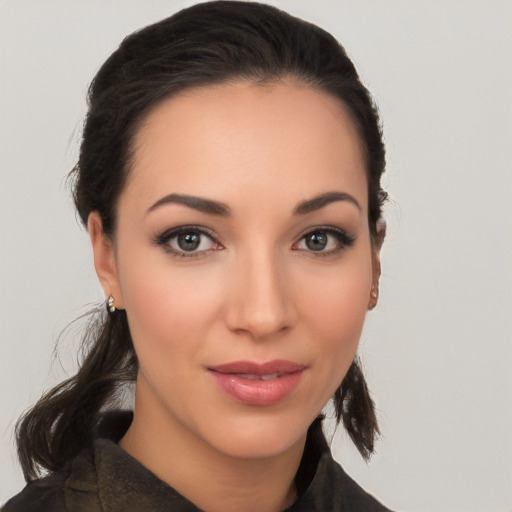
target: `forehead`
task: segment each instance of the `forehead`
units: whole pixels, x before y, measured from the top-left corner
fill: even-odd
[[[342,102],[328,94],[296,83],[277,83],[257,84],[242,81],[192,89],[163,101],[149,113],[140,127],[135,139],[133,160],[126,189],[136,188],[138,199],[156,200],[162,195],[175,192],[209,196],[228,203],[238,191],[238,197],[245,195],[293,201],[331,190],[342,190],[354,194],[365,209],[367,201],[365,164],[359,137],[355,126]]]

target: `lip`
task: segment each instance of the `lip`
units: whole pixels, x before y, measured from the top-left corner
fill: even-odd
[[[298,386],[306,367],[302,364],[285,360],[275,360],[263,363],[247,361],[239,361],[208,367],[208,371],[222,391],[235,400],[246,405],[261,406],[267,406],[275,404],[289,396]]]

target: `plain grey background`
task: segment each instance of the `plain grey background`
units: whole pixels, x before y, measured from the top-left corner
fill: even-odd
[[[335,455],[354,478],[393,509],[414,512],[503,512],[512,510],[512,328],[511,324],[512,188],[512,2],[505,0],[272,0],[268,1],[331,31],[345,46],[381,108],[388,151],[388,170],[384,182],[392,198],[386,209],[388,235],[383,252],[383,272],[380,304],[369,314],[360,349],[368,379],[377,404],[383,434],[371,463],[365,465],[340,430],[332,442]],[[78,335],[73,331],[59,344],[60,361],[51,358],[56,337],[66,324],[104,298],[94,273],[87,234],[76,223],[64,178],[75,162],[87,87],[96,70],[126,34],[196,2],[172,0],[0,0],[0,219],[1,223],[0,326],[0,504],[22,487],[24,481],[16,464],[12,433],[15,419],[48,388],[73,371]]]

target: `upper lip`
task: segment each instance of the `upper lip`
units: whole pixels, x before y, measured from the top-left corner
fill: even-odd
[[[209,370],[220,373],[229,374],[243,374],[261,376],[275,374],[283,374],[292,373],[304,370],[306,366],[296,362],[285,360],[274,360],[262,363],[250,361],[236,361],[208,367]]]

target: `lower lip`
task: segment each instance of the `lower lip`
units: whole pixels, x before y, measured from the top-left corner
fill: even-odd
[[[276,404],[291,394],[298,387],[304,370],[284,374],[280,377],[270,380],[253,380],[242,377],[236,374],[222,373],[210,370],[209,372],[223,391],[232,398],[241,403],[246,405],[265,406]]]

